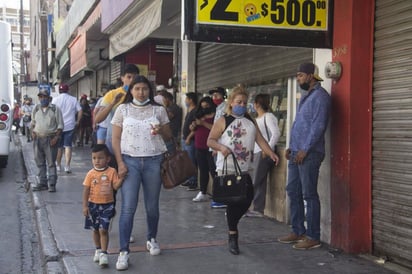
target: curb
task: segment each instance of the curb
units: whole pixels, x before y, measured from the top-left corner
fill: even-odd
[[[64,266],[61,260],[61,255],[56,244],[50,223],[48,217],[46,206],[42,203],[40,193],[33,192],[30,187],[32,183],[38,183],[37,176],[33,173],[35,172],[33,167],[34,163],[34,159],[30,159],[29,156],[32,153],[27,153],[28,148],[23,146],[18,136],[13,136],[15,145],[20,146],[23,160],[25,166],[27,179],[33,207],[33,212],[35,216],[37,231],[37,235],[39,239],[41,256],[45,267],[45,273],[52,274],[62,274],[66,273]],[[17,137],[19,140],[15,141]]]

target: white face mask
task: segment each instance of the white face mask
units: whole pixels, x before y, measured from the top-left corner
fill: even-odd
[[[149,103],[150,101],[150,99],[148,98],[144,101],[142,102],[134,98],[133,100],[133,104],[137,105],[138,106],[143,106]]]

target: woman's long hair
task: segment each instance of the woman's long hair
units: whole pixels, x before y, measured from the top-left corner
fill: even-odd
[[[123,103],[129,103],[133,101],[133,97],[131,93],[131,91],[136,84],[141,83],[145,84],[148,86],[149,90],[149,96],[150,104],[160,106],[159,104],[154,101],[154,90],[152,85],[148,79],[144,76],[140,75],[136,75],[129,86],[125,97]]]
[[[257,94],[255,97],[255,103],[259,105],[265,112],[267,112],[271,111],[270,102],[270,98],[269,94],[264,94],[260,93],[262,94]]]
[[[210,113],[215,113],[216,111],[216,106],[213,102],[212,98],[209,96],[205,96],[207,97],[203,97],[198,103],[195,113],[196,118],[200,118],[209,113],[205,113],[203,110],[202,106],[202,102],[206,102],[208,104],[211,111]]]

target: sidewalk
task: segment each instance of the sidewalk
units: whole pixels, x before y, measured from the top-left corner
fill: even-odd
[[[188,191],[181,186],[171,190],[162,189],[159,228],[157,239],[163,252],[158,256],[152,256],[145,250],[146,226],[143,201],[142,196],[139,200],[138,210],[135,216],[133,235],[136,241],[130,245],[129,269],[124,273],[161,273],[180,274],[191,273],[206,274],[234,273],[238,274],[247,273],[308,273],[395,273],[371,261],[355,256],[344,254],[331,249],[325,243],[321,248],[308,251],[294,250],[291,245],[278,243],[275,239],[289,232],[288,226],[268,218],[243,218],[239,225],[239,244],[241,253],[237,256],[231,255],[227,249],[227,230],[225,218],[225,209],[210,209],[210,203],[195,203],[190,201],[198,192]],[[109,268],[101,269],[92,260],[94,248],[90,231],[83,229],[82,202],[82,182],[86,173],[91,168],[90,147],[74,147],[71,174],[60,173],[56,193],[43,192],[32,192],[43,255],[47,262],[48,273],[117,273],[115,266],[119,249],[118,238],[118,214],[114,219],[110,235],[109,254]],[[33,159],[32,145],[21,138],[22,148],[30,182],[35,183],[37,168]],[[117,209],[119,213],[121,195],[118,194]]]

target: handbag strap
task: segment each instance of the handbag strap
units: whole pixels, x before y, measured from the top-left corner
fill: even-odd
[[[239,164],[237,160],[236,161],[236,157],[232,151],[230,154],[232,157],[235,169],[235,173],[236,175],[240,175],[241,173],[241,169]],[[227,155],[224,159],[224,161],[222,173],[223,175],[227,175],[227,159],[229,155]]]
[[[266,122],[266,112],[264,115],[264,124],[266,133],[268,138],[267,142],[271,141],[270,140],[268,129]]]

